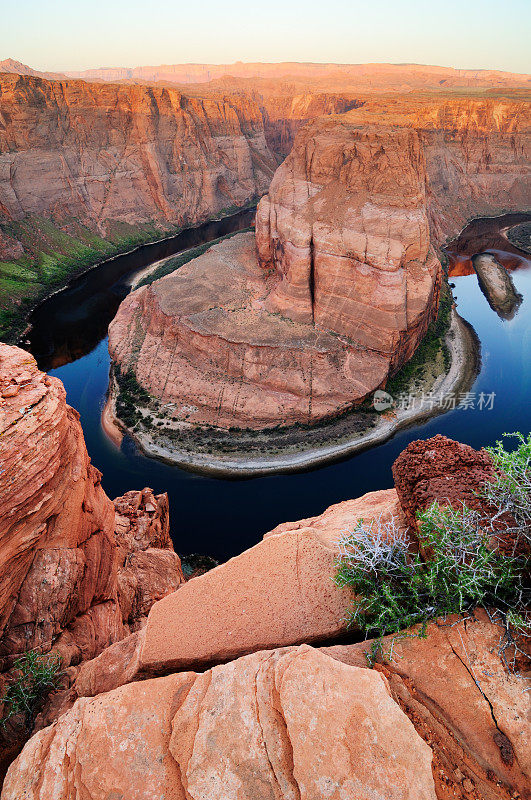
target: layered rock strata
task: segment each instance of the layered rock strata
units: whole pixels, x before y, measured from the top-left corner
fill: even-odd
[[[36,648],[45,653],[53,647],[61,654],[64,665],[89,659],[142,624],[152,604],[184,582],[178,556],[174,552],[169,533],[169,519],[167,495],[155,497],[149,489],[128,494],[112,503],[101,488],[101,473],[90,463],[77,413],[65,403],[65,390],[59,381],[39,371],[32,356],[21,349],[0,345],[0,505],[2,509],[0,524],[0,656],[5,669],[17,655]]]
[[[222,797],[231,800],[315,800],[354,797],[364,800],[436,800],[431,765],[431,752],[400,707],[392,700],[386,679],[377,672],[344,664],[305,645],[297,650],[260,652],[202,674],[182,673],[125,686],[94,700],[82,699],[54,725],[35,735],[10,770],[2,794],[2,800],[24,797],[33,800],[70,797],[103,800],[115,795],[133,800]]]
[[[48,81],[30,76],[0,75],[0,95],[5,123],[0,130],[0,209],[2,222],[25,220],[26,216],[51,218],[60,225],[74,219],[85,224],[104,237],[113,235],[113,223],[161,223],[162,227],[192,224],[232,205],[241,205],[266,190],[277,161],[266,144],[260,108],[249,98],[214,99],[189,97],[172,88],[88,84],[81,81]]]
[[[296,423],[311,424],[356,406],[411,357],[437,312],[442,270],[434,249],[473,213],[485,213],[529,202],[529,128],[524,106],[513,101],[454,101],[442,103],[395,102],[384,116],[378,101],[330,120],[319,120],[306,126],[259,204],[256,221],[256,257],[251,235],[243,235],[216,247],[169,276],[127,297],[110,328],[109,348],[121,372],[133,371],[142,387],[165,405],[164,414],[177,428],[185,424],[258,429]]]

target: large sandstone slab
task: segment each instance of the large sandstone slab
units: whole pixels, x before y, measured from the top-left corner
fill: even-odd
[[[393,695],[413,721],[417,730],[433,748],[438,798],[479,798],[483,800],[505,800],[509,797],[527,800],[531,797],[531,704],[525,673],[512,675],[500,659],[500,649],[504,641],[503,626],[491,622],[484,610],[478,609],[465,621],[457,615],[428,624],[426,638],[405,635],[385,638],[377,666],[389,680]],[[329,655],[349,664],[364,667],[372,642],[353,645],[338,645],[322,649]]]
[[[392,697],[385,678],[377,672],[348,666],[305,645],[297,649],[260,652],[214,668],[205,674],[183,673],[127,685],[96,698],[78,700],[71,710],[50,727],[35,735],[9,770],[1,800],[108,800],[122,798],[129,800],[319,800],[436,800],[431,765],[432,753]]]
[[[383,522],[394,516],[400,526],[402,517],[395,490],[368,493],[362,498],[333,506],[318,517],[280,526],[247,551],[188,583],[153,606],[149,615],[139,666],[140,670],[148,674],[163,670],[183,668],[227,660],[251,651],[307,641],[323,640],[345,631],[345,613],[351,601],[350,591],[338,588],[333,582],[338,540],[344,530],[353,530],[358,519],[382,518]]]

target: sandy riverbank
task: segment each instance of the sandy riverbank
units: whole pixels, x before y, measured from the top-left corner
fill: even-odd
[[[376,424],[368,429],[338,438],[338,431],[344,432],[347,415],[321,428],[322,438],[331,443],[306,448],[301,443],[295,452],[268,452],[268,447],[264,446],[259,454],[250,454],[244,450],[229,455],[199,452],[178,447],[178,442],[168,440],[162,431],[135,431],[133,437],[139,447],[145,454],[175,465],[201,473],[219,477],[252,477],[269,474],[293,472],[330,462],[382,443],[392,437],[398,431],[445,412],[440,408],[427,406],[387,412],[378,416]],[[446,396],[470,389],[479,369],[479,343],[473,330],[453,309],[450,326],[446,338],[450,356],[450,366],[447,372],[437,377],[427,390],[435,396]],[[114,416],[115,392],[115,386],[109,395],[102,417],[102,424],[106,433],[115,441],[110,432],[118,428],[131,435]],[[270,437],[271,450],[279,447],[273,433]]]

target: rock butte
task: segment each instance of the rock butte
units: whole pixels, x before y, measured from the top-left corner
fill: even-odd
[[[433,247],[458,230],[469,215],[522,206],[529,198],[529,123],[524,104],[508,101],[401,101],[389,102],[383,116],[380,100],[340,116],[309,123],[298,135],[292,151],[277,172],[257,211],[255,241],[251,234],[237,236],[214,247],[174,273],[126,297],[110,327],[109,348],[114,361],[124,373],[132,369],[141,385],[153,396],[172,406],[164,412],[176,424],[259,429],[297,423],[314,423],[358,405],[411,357],[437,312],[442,269]]]

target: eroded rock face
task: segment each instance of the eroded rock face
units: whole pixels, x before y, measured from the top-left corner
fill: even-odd
[[[115,539],[117,546],[117,593],[123,622],[132,632],[142,626],[153,603],[174,591],[184,582],[180,559],[174,550],[169,530],[169,508],[167,494],[156,496],[147,488],[142,491],[131,491],[114,501],[115,511]]]
[[[250,234],[222,243],[173,274],[127,297],[110,329],[109,348],[114,361],[123,372],[134,371],[143,388],[167,405],[164,413],[175,425],[264,428],[297,423],[311,424],[336,415],[360,403],[411,357],[437,312],[442,270],[434,249],[473,215],[525,205],[529,196],[528,131],[524,106],[512,101],[397,101],[386,108],[378,100],[343,115],[310,123],[299,134],[291,153],[275,174],[268,195],[261,199],[256,217],[256,256]]]
[[[429,439],[414,441],[399,455],[393,465],[393,476],[397,493],[408,524],[413,527],[417,526],[416,513],[427,509],[434,501],[460,508],[464,505],[477,511],[488,513],[487,509],[477,496],[478,490],[495,475],[491,458],[485,450],[478,451],[471,447],[441,435],[437,435]]]
[[[121,635],[122,623],[117,600],[114,532],[114,507],[103,491],[100,482],[101,474],[90,464],[77,412],[66,405],[64,388],[59,381],[40,372],[33,358],[23,350],[0,345],[0,461],[1,465],[0,484],[0,656],[5,660],[36,646],[48,651],[59,633],[70,625],[77,625],[84,658],[91,657]]]
[[[54,647],[61,655],[65,666],[92,658],[141,624],[153,603],[171,591],[175,591],[183,580],[179,557],[175,553],[169,535],[168,496],[154,496],[150,489],[130,493],[112,503],[101,488],[101,475],[90,463],[77,413],[66,404],[62,382],[39,371],[32,356],[17,348],[0,345],[0,508],[0,658],[7,669],[17,655],[38,647],[43,653]]]
[[[174,88],[116,85],[96,85],[74,80],[50,81],[30,76],[1,74],[0,91],[5,120],[0,136],[0,209],[3,221],[20,220],[28,216],[53,216],[55,224],[67,226],[68,217],[84,223],[105,237],[116,234],[115,223],[152,223],[166,226],[192,224],[230,206],[243,204],[266,190],[277,162],[266,143],[260,110],[250,97],[235,96],[230,99],[187,97]]]
[[[145,624],[151,605],[179,587],[184,580],[179,557],[175,554],[169,534],[168,496],[155,496],[150,489],[128,493],[112,503],[101,488],[101,474],[90,463],[77,413],[66,404],[62,382],[39,371],[32,356],[21,349],[0,345],[0,673],[9,671],[0,678],[0,697],[4,692],[4,677],[13,678],[9,672],[16,657],[31,649],[59,654],[65,673],[63,683],[67,686],[75,679],[80,662],[87,662]],[[29,735],[25,725],[15,716],[5,729],[0,727],[0,777]],[[69,702],[62,695],[58,705]]]
[[[128,685],[95,699],[81,699],[52,726],[35,735],[8,772],[1,800],[83,798],[90,800],[107,800],[113,794],[133,800],[210,799],[222,796],[228,800],[316,800],[355,797],[361,800],[436,800],[431,767],[431,752],[390,694],[386,679],[378,672],[347,666],[305,645],[295,650],[259,652],[202,674],[184,673]]]
[[[134,370],[141,384],[157,398],[176,405],[168,414],[178,422],[259,428],[298,422],[312,423],[345,410],[360,402],[411,356],[437,309],[442,268],[430,247],[425,202],[423,154],[414,131],[358,131],[355,126],[322,123],[314,137],[304,132],[274,179],[269,196],[260,201],[256,229],[257,263],[253,239],[247,234],[222,243],[174,274],[126,298],[110,328],[109,350],[122,371]]]

